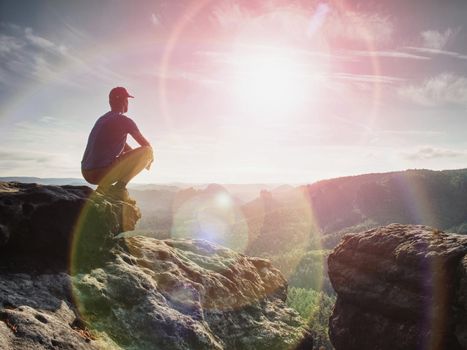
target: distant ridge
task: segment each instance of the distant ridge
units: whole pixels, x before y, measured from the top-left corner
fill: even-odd
[[[312,213],[316,231],[322,247],[333,249],[340,241],[344,234],[351,232],[359,232],[394,223],[430,226],[448,232],[467,234],[467,169],[445,170],[410,169],[403,171],[365,174],[322,180],[308,185],[287,189],[284,185],[280,190],[259,197],[243,206],[244,215],[250,227],[256,227],[256,231],[250,231],[250,237],[256,237],[256,241],[251,239],[247,254],[259,256],[265,252],[272,253],[287,250],[287,244],[300,246],[309,229],[304,223],[303,218]]]
[[[21,176],[12,176],[8,177],[0,177],[0,182],[10,182],[31,183],[35,183],[43,185],[54,185],[58,186],[69,185],[80,186],[84,185],[94,188],[95,186],[88,183],[83,178],[45,178]],[[170,183],[129,183],[128,187],[132,190],[143,191],[159,191],[163,190],[175,192],[181,190],[191,188],[198,190],[202,190],[215,183],[192,183],[172,182]],[[291,185],[269,184],[259,184],[253,183],[251,184],[217,184],[223,187],[232,194],[234,194],[240,197],[245,201],[253,200],[262,189],[271,190],[275,188],[286,187]]]
[[[44,185],[89,185],[85,180],[78,178],[50,178],[28,177],[23,177],[19,176],[17,177],[0,177],[0,182],[9,182],[32,183],[36,183]]]

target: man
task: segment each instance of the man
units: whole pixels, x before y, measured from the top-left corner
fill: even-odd
[[[151,145],[141,133],[133,120],[124,115],[128,110],[128,98],[133,98],[124,87],[116,87],[110,90],[109,99],[111,110],[99,118],[95,124],[89,136],[86,149],[81,163],[82,175],[89,183],[98,185],[96,191],[102,194],[109,194],[125,200],[129,199],[126,187],[128,182],[145,168],[149,170],[154,157]],[[141,147],[133,149],[126,143],[128,133],[138,142]]]

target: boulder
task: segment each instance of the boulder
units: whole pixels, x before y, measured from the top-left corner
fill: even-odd
[[[47,186],[35,184],[11,183],[0,183],[0,266],[12,268],[26,268],[67,270],[73,243],[78,250],[88,257],[92,254],[97,256],[96,248],[105,251],[103,248],[111,245],[114,236],[123,231],[133,230],[137,221],[140,217],[139,209],[131,202],[124,202],[105,197],[85,186]]]
[[[309,336],[300,317],[285,305],[287,285],[280,272],[264,259],[247,257],[230,250],[202,240],[158,240],[146,237],[137,236],[120,239],[113,250],[114,258],[105,265],[75,277],[75,298],[78,302],[83,316],[96,329],[108,334],[124,347],[168,349],[293,349]]]
[[[330,255],[328,259],[330,280],[337,294],[337,301],[329,322],[330,339],[337,350],[368,349],[466,349],[466,342],[462,335],[467,335],[466,328],[462,322],[467,314],[467,305],[465,301],[465,289],[467,285],[464,261],[467,250],[467,236],[443,233],[428,226],[392,224],[360,233],[347,234]]]

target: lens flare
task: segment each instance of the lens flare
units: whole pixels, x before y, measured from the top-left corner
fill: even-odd
[[[323,25],[329,12],[331,11],[331,9],[329,5],[324,3],[320,3],[317,8],[310,21],[309,27],[307,32],[308,36],[313,36]]]
[[[285,208],[268,209],[266,201],[256,212],[256,216],[245,216],[230,195],[222,193],[212,197],[194,198],[188,201],[178,208],[174,214],[172,233],[173,238],[195,238],[208,240],[231,248],[239,252],[254,251],[254,243],[269,232],[272,243],[279,233],[289,239],[281,242],[276,251],[277,255],[271,256],[274,266],[279,267],[289,279],[299,275],[306,264],[306,252],[311,249],[320,250],[320,234],[313,212],[313,208],[306,193],[302,192],[290,198],[299,206],[296,220]],[[211,0],[191,1],[186,12],[174,26],[165,48],[161,64],[162,76],[159,82],[160,106],[163,118],[167,124],[172,125],[170,106],[167,96],[167,81],[173,53],[192,18],[208,4]],[[74,234],[74,241],[70,259],[70,270],[73,275],[79,274],[82,267],[105,252],[101,249],[95,249],[92,254],[84,252],[91,246],[93,225],[99,224],[99,214],[86,204],[77,222]],[[279,72],[278,78],[284,86],[294,84],[297,75],[293,64],[286,63],[287,70],[280,67],[284,62],[273,62],[257,70],[247,69],[248,74],[244,74],[245,80],[239,84],[239,90],[247,81],[256,85],[254,91],[264,91],[274,87],[274,83],[269,80],[272,72]],[[309,35],[316,34],[333,5],[345,14],[346,8],[345,1],[331,1],[329,5],[320,6],[312,18],[308,31]],[[379,111],[381,92],[381,85],[375,81],[371,94],[371,114],[369,122],[369,129]],[[381,75],[381,67],[375,51],[372,35],[367,31],[367,48],[371,55],[372,69],[374,75]],[[4,110],[11,111],[24,104],[29,92],[25,91],[24,95],[20,95]],[[322,265],[313,272],[316,286],[322,284],[324,266],[324,257],[321,261]],[[422,212],[425,204],[417,202],[416,195],[410,197]],[[278,219],[282,213],[288,218],[288,227]],[[108,51],[115,55],[120,55],[127,47]],[[273,96],[278,96],[283,90],[269,90]],[[261,96],[255,96],[256,101],[260,101],[262,106],[267,107]],[[287,248],[296,250],[289,256],[283,255]],[[79,295],[75,294],[76,305],[80,308],[81,303]],[[181,298],[187,298],[182,292]],[[69,73],[63,71],[64,76]]]
[[[244,251],[248,242],[248,228],[244,217],[239,207],[234,202],[230,195],[225,190],[220,190],[210,194],[203,193],[192,198],[183,203],[174,213],[173,218],[173,224],[171,234],[172,238],[203,239],[232,249],[238,252]]]

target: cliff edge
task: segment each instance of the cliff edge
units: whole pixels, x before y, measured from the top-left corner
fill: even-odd
[[[0,349],[7,349],[232,349],[312,349],[312,339],[299,315],[285,305],[287,284],[281,273],[266,260],[247,256],[202,240],[161,240],[140,236],[115,236],[122,232],[132,230],[140,216],[138,208],[133,204],[106,198],[83,186],[41,186],[36,184],[0,183]]]

